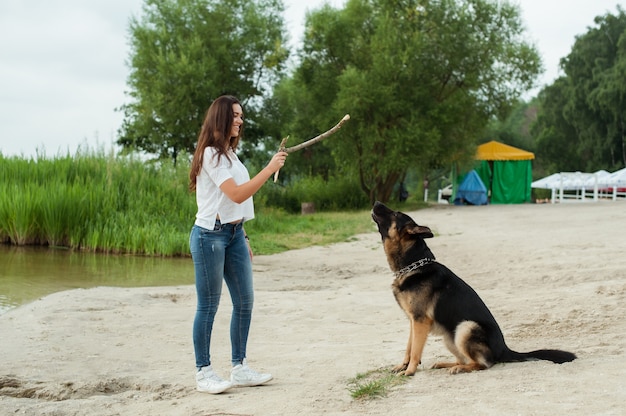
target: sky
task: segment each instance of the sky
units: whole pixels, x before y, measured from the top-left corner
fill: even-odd
[[[74,154],[80,148],[112,150],[123,116],[116,109],[128,102],[126,81],[129,73],[128,23],[131,16],[139,16],[143,0],[0,0],[0,152],[5,156],[18,156],[29,157]],[[581,35],[594,25],[594,17],[608,13],[617,14],[617,4],[626,9],[626,0],[511,0],[520,6],[528,39],[538,47],[546,72],[539,78],[539,86],[550,85],[560,74],[558,67],[559,60],[568,55],[577,35]],[[345,0],[285,0],[285,18],[292,42],[293,52],[299,46],[305,14],[309,10],[314,10],[327,3],[335,7],[343,7]]]

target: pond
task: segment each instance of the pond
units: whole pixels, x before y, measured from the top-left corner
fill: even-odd
[[[159,286],[190,285],[194,283],[193,264],[191,258],[169,258],[87,253],[59,248],[19,247],[0,244],[0,314],[21,305],[55,292],[78,288],[87,288],[99,286],[134,287]]]

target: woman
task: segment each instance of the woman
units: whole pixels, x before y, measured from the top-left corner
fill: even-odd
[[[246,360],[246,351],[253,301],[252,253],[243,223],[254,218],[253,196],[274,173],[284,166],[287,152],[277,152],[266,167],[251,179],[247,170],[235,153],[243,131],[244,115],[240,102],[233,96],[221,96],[210,105],[200,132],[190,171],[190,190],[195,191],[198,209],[195,222],[190,234],[190,248],[194,264],[197,299],[197,307],[193,327],[193,339],[197,371],[196,376],[197,390],[215,394],[237,386],[254,386],[266,383],[272,379],[271,374],[260,374],[248,367]],[[233,305],[230,328],[232,369],[229,381],[221,379],[211,368],[210,347],[212,329],[220,298],[223,279],[228,287]]]

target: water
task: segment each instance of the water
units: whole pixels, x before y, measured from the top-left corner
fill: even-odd
[[[190,285],[194,283],[193,264],[191,258],[166,258],[86,253],[63,249],[30,247],[17,247],[0,244],[0,315],[13,308],[55,292],[78,288],[87,288],[99,286],[132,287]]]

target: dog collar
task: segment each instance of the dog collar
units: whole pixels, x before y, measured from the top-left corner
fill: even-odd
[[[435,259],[431,258],[423,258],[405,267],[400,270],[395,272],[395,277],[398,278],[402,276],[418,269],[428,264],[435,262]]]

